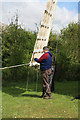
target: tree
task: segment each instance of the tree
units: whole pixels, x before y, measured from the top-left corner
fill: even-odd
[[[9,26],[8,25],[7,29],[2,32],[2,37],[3,41],[2,48],[2,61],[3,67],[8,66],[16,65],[25,63],[29,63],[30,61],[34,46],[34,45],[36,38],[36,32],[26,31],[26,30],[21,28],[21,25],[18,25],[18,18],[16,18],[17,22],[15,23],[11,22]],[[23,69],[19,68],[14,68],[8,71],[11,73],[12,79],[15,79],[13,80],[17,79],[17,75],[21,76],[19,74],[20,72],[22,76],[23,72]]]
[[[64,45],[66,50],[67,58],[71,60],[72,63],[77,62],[78,62],[78,23],[70,23],[69,25],[68,23],[68,27],[61,30],[61,38],[63,42],[63,46]]]
[[[76,77],[77,75],[78,77],[78,69],[80,65],[78,64],[79,60],[79,43],[78,45],[79,41],[78,39],[79,35],[79,31],[80,27],[78,23],[69,23],[67,27],[62,29],[61,32],[61,34],[59,35],[51,33],[53,32],[51,31],[50,35],[49,42],[48,44],[50,49],[53,54],[54,55],[56,56],[57,70],[57,81],[58,79],[60,80],[69,79],[69,76],[71,80],[75,79]]]

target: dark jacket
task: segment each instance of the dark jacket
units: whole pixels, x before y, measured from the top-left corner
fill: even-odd
[[[39,63],[40,63],[40,67],[41,71],[46,70],[51,68],[52,60],[52,53],[49,51],[45,53],[38,59],[36,57],[34,60]]]

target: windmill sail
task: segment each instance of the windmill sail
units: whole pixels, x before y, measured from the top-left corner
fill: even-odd
[[[49,38],[51,28],[52,24],[53,17],[55,9],[57,2],[57,0],[48,0],[46,7],[46,9],[44,13],[42,21],[40,27],[37,37],[35,44],[33,53],[31,58],[30,65],[31,66],[35,66],[33,65],[39,64],[33,60],[35,59],[33,58],[40,58],[43,53],[43,47],[46,46],[47,46]]]

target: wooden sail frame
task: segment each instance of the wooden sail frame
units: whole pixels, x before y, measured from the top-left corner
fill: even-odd
[[[46,9],[44,13],[42,21],[40,27],[37,37],[34,48],[34,51],[33,51],[30,63],[30,66],[33,66],[39,64],[33,60],[35,59],[33,58],[40,58],[42,56],[43,52],[43,47],[46,46],[47,46],[49,38],[51,28],[52,24],[52,22],[55,10],[57,2],[57,0],[48,0],[46,7]]]

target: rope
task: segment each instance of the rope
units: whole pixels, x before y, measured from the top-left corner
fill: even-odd
[[[13,68],[21,66],[29,65],[30,63],[26,64],[23,64],[12,66],[0,68],[0,70],[11,68]]]

